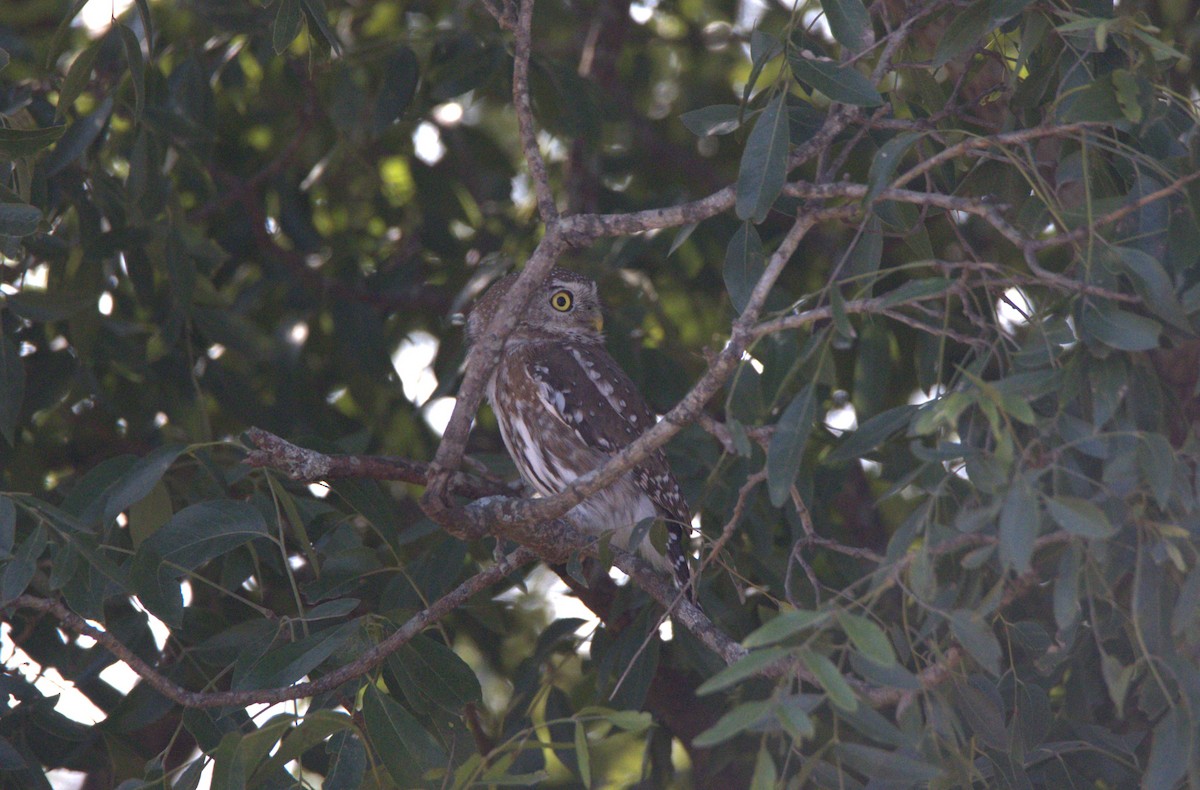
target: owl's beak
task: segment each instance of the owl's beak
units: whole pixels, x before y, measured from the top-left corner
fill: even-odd
[[[604,321],[602,313],[597,312],[592,319],[592,324],[594,328],[597,332],[601,332],[603,329]]]

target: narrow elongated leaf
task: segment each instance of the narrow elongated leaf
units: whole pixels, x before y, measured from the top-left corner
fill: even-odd
[[[25,371],[18,347],[10,338],[0,336],[0,434],[9,444],[13,444],[24,398],[25,384]]]
[[[145,103],[145,67],[141,45],[135,33],[126,25],[117,22],[116,27],[120,36],[135,94],[135,120],[139,121],[142,117]]]
[[[266,523],[259,511],[247,503],[228,500],[216,500],[192,505],[180,511],[145,543],[153,547],[164,560],[191,570],[257,537],[265,537],[269,534]]]
[[[858,429],[845,435],[843,441],[822,460],[826,464],[833,464],[859,458],[877,447],[897,433],[906,428],[919,408],[912,405],[904,405],[881,412],[860,425]]]
[[[43,162],[47,177],[53,176],[78,159],[84,152],[99,136],[111,117],[114,106],[113,96],[107,96],[97,105],[96,109],[84,117],[78,119],[66,127],[57,127],[55,138],[61,137],[53,151],[46,156]]]
[[[424,786],[422,778],[425,771],[445,762],[445,755],[441,747],[416,719],[399,704],[377,690],[374,685],[368,685],[364,696],[363,711],[367,732],[380,758],[395,782],[405,787]]]
[[[829,618],[829,613],[805,610],[795,610],[782,613],[750,633],[743,641],[745,648],[756,648],[777,643],[815,626],[823,625]]]
[[[754,651],[738,661],[722,670],[702,684],[696,691],[697,695],[704,696],[729,687],[745,679],[755,675],[768,666],[778,661],[786,656],[791,652],[789,648],[770,648],[762,650]]]
[[[907,282],[895,289],[882,295],[881,300],[881,307],[890,307],[945,292],[952,284],[948,279],[939,277],[931,277]]]
[[[341,56],[342,50],[342,45],[339,38],[334,30],[330,25],[328,19],[328,12],[324,0],[301,0],[305,12],[310,23],[314,25],[334,53]]]
[[[96,55],[100,53],[101,44],[104,42],[103,37],[93,42],[86,48],[78,54],[67,71],[67,76],[62,82],[62,87],[59,91],[58,119],[65,118],[68,111],[91,80],[91,67],[96,65]]]
[[[0,203],[0,235],[20,237],[32,234],[36,231],[42,217],[42,212],[36,207],[23,203],[13,202],[9,203]]]
[[[1078,545],[1072,545],[1067,548],[1059,562],[1053,594],[1053,607],[1056,625],[1061,632],[1074,625],[1081,612],[1078,586],[1082,560],[1082,551]]]
[[[243,670],[240,666],[233,677],[233,689],[238,690],[287,686],[299,680],[339,650],[360,628],[357,620],[321,631],[306,638],[270,650],[251,665]]]
[[[161,447],[135,462],[125,474],[101,494],[103,507],[101,520],[107,522],[148,495],[155,487],[172,464],[186,449],[185,445],[169,444]]]
[[[854,52],[860,51],[868,41],[868,35],[871,31],[871,24],[869,15],[861,0],[822,0],[822,7],[825,11],[831,31],[838,42]]]
[[[8,128],[0,128],[0,155],[0,159],[28,156],[52,144],[60,138],[66,130],[66,126],[55,126],[46,128],[29,130]]]
[[[1109,302],[1102,302],[1083,309],[1080,325],[1084,338],[1089,337],[1113,348],[1125,351],[1145,351],[1158,347],[1162,326],[1152,319],[1119,309]]]
[[[831,703],[836,707],[846,711],[854,711],[858,705],[858,699],[840,671],[829,658],[819,653],[804,648],[799,654],[801,660],[815,677],[817,681],[826,692]]]
[[[897,135],[881,146],[872,161],[868,176],[868,191],[863,200],[863,206],[870,206],[882,191],[890,185],[900,162],[914,143],[923,136],[919,132],[906,132]]]
[[[954,637],[981,667],[991,674],[998,675],[1002,653],[1000,645],[990,627],[972,613],[964,610],[958,610],[951,613],[949,620]]]
[[[771,504],[779,508],[788,499],[790,490],[802,463],[805,446],[811,431],[816,407],[816,392],[814,383],[809,383],[797,394],[780,418],[768,448],[767,459],[768,486]]]
[[[428,637],[422,635],[416,637],[396,653],[389,657],[388,665],[404,688],[391,690],[395,693],[402,692],[411,699],[412,695],[416,694],[451,712],[461,711],[469,703],[482,701],[482,692],[478,679],[473,670],[450,648]]]
[[[756,760],[755,767],[750,784],[750,790],[772,790],[776,787],[777,777],[777,769],[768,749],[764,743],[760,748]]]
[[[838,622],[852,642],[865,657],[883,666],[890,666],[896,663],[896,656],[890,640],[881,628],[868,618],[843,612],[838,612]]]
[[[1062,528],[1071,533],[1085,538],[1100,539],[1109,537],[1115,533],[1115,528],[1101,509],[1087,500],[1068,496],[1058,496],[1046,500],[1047,511]]]
[[[1001,561],[1006,568],[1012,568],[1019,573],[1026,573],[1029,569],[1035,541],[1040,528],[1040,518],[1038,504],[1035,494],[1018,478],[1012,484],[1001,509],[999,521],[1000,555]]]
[[[847,764],[853,766],[855,770],[878,782],[899,782],[908,786],[931,781],[941,775],[941,769],[936,765],[893,751],[888,751],[864,744],[848,743],[839,743],[835,748],[837,752]]]
[[[779,699],[776,715],[784,729],[795,741],[799,742],[811,738],[815,733],[815,727],[806,707],[806,696],[793,694]]]
[[[1148,789],[1177,787],[1188,767],[1195,729],[1178,707],[1171,707],[1154,728],[1151,748],[1145,774],[1142,778],[1142,787]]]
[[[0,556],[8,556],[11,552],[15,541],[16,511],[12,500],[7,496],[0,494]]]
[[[728,740],[758,723],[773,711],[775,704],[773,700],[762,700],[742,703],[725,714],[710,728],[697,735],[693,742],[698,747],[707,748]]]
[[[733,307],[740,314],[744,309],[754,288],[765,269],[765,255],[758,232],[752,224],[748,221],[741,224],[727,246],[724,268],[724,280]]]
[[[786,92],[780,91],[769,102],[757,120],[748,138],[741,160],[737,181],[735,210],[738,218],[758,223],[764,219],[780,192],[786,179],[789,142],[789,116],[785,107]]]
[[[740,125],[741,107],[735,104],[719,104],[693,110],[682,114],[680,120],[686,128],[698,137],[717,136],[728,134],[738,129]]]
[[[325,749],[330,756],[330,767],[322,786],[323,790],[356,790],[362,786],[368,762],[367,752],[360,738],[350,731],[343,731],[334,734],[327,743]]]
[[[791,55],[789,61],[792,72],[796,79],[813,87],[834,101],[857,106],[879,106],[883,104],[883,98],[868,79],[850,65],[842,65],[834,62],[806,58],[799,55]]]
[[[1126,247],[1115,248],[1120,268],[1130,276],[1135,288],[1148,308],[1161,318],[1173,326],[1190,334],[1193,330],[1187,312],[1176,293],[1174,284],[1162,264],[1152,256],[1138,249]]]
[[[399,45],[388,53],[383,63],[384,80],[375,102],[374,123],[376,132],[380,133],[398,119],[410,105],[415,95],[420,79],[420,66],[416,55],[412,49],[404,45]]]
[[[276,54],[282,54],[302,31],[303,21],[303,16],[299,0],[281,0],[272,27],[272,45]]]

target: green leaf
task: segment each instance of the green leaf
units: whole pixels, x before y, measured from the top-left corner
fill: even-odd
[[[57,119],[64,119],[77,98],[90,83],[91,75],[97,56],[100,51],[104,38],[93,42],[79,53],[72,63],[62,84],[59,94],[57,106]]]
[[[896,657],[891,643],[885,632],[871,620],[865,617],[844,612],[838,612],[837,620],[851,641],[866,658],[882,666],[890,666],[896,663]]]
[[[1176,462],[1175,453],[1168,439],[1160,433],[1148,433],[1142,435],[1137,448],[1136,458],[1139,471],[1143,480],[1150,489],[1155,500],[1161,508],[1167,508],[1170,502],[1176,470]]]
[[[0,128],[0,160],[29,156],[52,144],[60,138],[66,130],[66,126],[55,126],[51,127],[31,130],[5,128]]]
[[[1102,510],[1087,500],[1069,496],[1057,496],[1046,500],[1047,511],[1056,522],[1065,530],[1075,535],[1091,539],[1104,539],[1114,534],[1116,530]]]
[[[1193,747],[1195,730],[1186,714],[1177,707],[1171,707],[1154,727],[1152,744],[1141,787],[1146,788],[1176,788],[1186,772]]]
[[[815,88],[832,100],[846,104],[869,107],[882,105],[884,101],[869,79],[861,74],[851,65],[843,65],[833,62],[806,58],[796,54],[788,57],[793,75],[799,80]]]
[[[847,315],[845,302],[840,288],[835,287],[830,290],[830,305],[834,326],[838,336],[848,341],[853,340],[858,336]]]
[[[777,779],[777,769],[765,742],[760,748],[756,759],[754,772],[751,778],[750,790],[775,790]]]
[[[0,71],[7,67],[11,59],[9,54],[6,49],[0,48]],[[1,764],[0,768],[2,768]]]
[[[178,512],[143,545],[151,545],[164,560],[191,570],[256,538],[269,536],[266,523],[259,511],[247,503],[229,500],[216,500],[191,505]]]
[[[840,444],[822,459],[824,464],[835,464],[859,458],[878,447],[897,433],[906,428],[918,410],[918,406],[902,405],[879,413],[859,426],[857,430],[845,434]]]
[[[324,742],[327,738],[338,733],[357,731],[353,721],[348,715],[330,710],[315,710],[307,713],[284,735],[279,748],[255,773],[250,780],[251,786],[264,786],[273,774],[284,769],[288,762],[299,758],[310,749]]]
[[[769,498],[773,506],[780,507],[788,500],[791,487],[799,471],[803,459],[805,446],[811,431],[816,408],[815,384],[810,382],[795,397],[780,417],[768,447],[767,460]]]
[[[1034,542],[1040,530],[1040,515],[1036,496],[1021,479],[1016,479],[1012,483],[1001,509],[999,521],[1000,559],[1005,568],[1012,568],[1018,573],[1024,573],[1029,570],[1034,547]]]
[[[1117,100],[1126,119],[1135,124],[1141,123],[1144,117],[1144,112],[1140,98],[1140,88],[1137,77],[1126,69],[1116,69],[1111,74]]]
[[[684,113],[680,116],[680,120],[687,129],[698,137],[719,136],[731,133],[739,128],[741,124],[741,106],[734,104],[719,104],[701,108]]]
[[[183,624],[183,601],[181,585],[173,569],[162,562],[162,558],[150,546],[143,546],[135,555],[129,571],[129,581],[143,606],[170,627],[179,629]]]
[[[1055,623],[1059,631],[1065,631],[1076,623],[1081,612],[1081,605],[1079,595],[1079,578],[1082,562],[1082,551],[1078,545],[1071,545],[1063,552],[1057,571],[1052,599]]]
[[[758,223],[764,220],[786,180],[789,143],[788,114],[785,107],[786,92],[780,91],[769,102],[758,118],[747,140],[739,168],[736,190],[736,214],[741,219]]]
[[[826,692],[831,703],[836,707],[845,711],[854,711],[858,705],[858,701],[852,689],[836,665],[826,656],[808,649],[802,649],[799,653],[802,663],[806,666]]]
[[[910,787],[919,783],[929,782],[939,777],[943,771],[936,765],[908,756],[896,751],[889,751],[862,744],[841,742],[834,747],[836,752],[844,762],[877,783],[899,783],[903,786]]]
[[[899,164],[907,152],[923,135],[918,132],[906,132],[897,135],[882,145],[872,160],[868,176],[868,190],[862,201],[864,206],[870,207],[881,192],[890,186]]]
[[[276,54],[282,54],[302,31],[303,23],[303,17],[299,0],[280,0],[280,4],[277,10],[272,29],[272,45]]]
[[[951,284],[949,279],[938,277],[931,277],[906,282],[899,287],[882,295],[881,300],[881,308],[888,308],[946,292]]]
[[[743,312],[754,288],[765,269],[766,260],[759,234],[753,225],[748,221],[741,224],[727,246],[724,268],[724,279],[731,303],[737,313]]]
[[[831,31],[838,42],[852,51],[856,52],[861,51],[868,41],[868,35],[871,31],[871,23],[869,15],[861,0],[822,0],[822,7],[825,12]]]
[[[780,642],[810,628],[824,625],[829,619],[829,613],[806,610],[792,610],[781,613],[746,636],[742,643],[748,649],[762,647]]]
[[[136,122],[140,122],[142,118],[145,104],[145,67],[141,45],[135,33],[127,26],[118,22],[115,26],[119,33],[133,85],[135,97],[135,107],[134,118]]]
[[[274,647],[244,669],[240,665],[235,671],[232,686],[234,690],[243,690],[286,686],[298,681],[344,646],[349,639],[359,630],[359,622],[356,620],[332,627],[297,641]]]
[[[954,12],[953,17],[939,40],[933,60],[933,68],[939,68],[979,42],[988,34],[1022,11],[1033,0],[979,0],[964,10]]]
[[[993,675],[999,675],[1002,652],[999,643],[991,629],[974,613],[964,610],[956,610],[950,613],[949,619],[952,635],[984,670]]]
[[[98,499],[104,504],[100,522],[105,524],[150,494],[176,459],[187,450],[186,446],[178,444],[167,444],[155,450],[137,461],[117,480],[104,491]]]
[[[482,701],[482,692],[478,678],[469,665],[450,648],[426,636],[419,635],[387,659],[388,665],[396,678],[402,685],[402,689],[390,689],[394,694],[402,693],[410,699],[416,694],[451,712],[461,712],[469,703]]]
[[[90,114],[76,120],[67,127],[54,127],[59,131],[53,136],[62,138],[53,150],[44,159],[42,163],[47,177],[55,175],[80,158],[90,145],[96,141],[107,124],[113,112],[114,100],[111,95],[105,97]]]
[[[0,556],[9,556],[15,543],[16,513],[15,506],[12,499],[0,493]]]
[[[1176,293],[1174,284],[1162,264],[1152,256],[1135,248],[1125,247],[1117,247],[1112,250],[1115,255],[1118,267],[1130,277],[1136,290],[1148,309],[1171,325],[1189,334],[1193,332],[1187,312]]]
[[[325,748],[326,753],[330,755],[330,766],[321,790],[358,790],[363,784],[368,762],[367,752],[360,738],[350,731],[343,731],[334,734],[328,741]]]
[[[788,656],[792,651],[788,648],[770,648],[762,650],[753,651],[733,664],[726,667],[699,686],[696,691],[697,696],[705,696],[727,688],[759,673],[767,667]]]
[[[311,25],[315,26],[322,38],[329,46],[334,53],[340,56],[342,52],[342,45],[336,33],[328,22],[328,12],[323,0],[301,0],[304,10]]]
[[[445,754],[441,747],[419,722],[398,703],[378,691],[374,685],[368,685],[364,694],[363,713],[367,733],[377,753],[394,781],[404,787],[424,786],[423,775],[426,770],[445,763]]]
[[[416,93],[420,78],[420,67],[416,54],[409,46],[400,45],[389,51],[382,64],[383,84],[375,101],[374,116],[374,125],[376,133],[381,133],[400,117],[411,104]]]
[[[741,703],[725,714],[712,727],[696,736],[692,743],[697,747],[706,748],[725,742],[758,723],[771,714],[775,706],[774,700],[766,700]]]
[[[26,591],[36,571],[36,566],[34,562],[19,556],[16,556],[6,562],[0,575],[0,606],[4,606]]]
[[[55,321],[70,317],[82,311],[95,308],[97,297],[93,294],[82,294],[64,290],[56,290],[55,292],[25,291],[10,295],[7,300],[7,306],[16,314],[31,321],[38,322]]]
[[[805,697],[793,694],[779,699],[776,715],[782,726],[792,739],[798,743],[804,740],[812,738],[815,734],[815,726],[805,707]]]
[[[1109,301],[1090,304],[1083,309],[1080,324],[1081,333],[1085,339],[1090,338],[1122,351],[1144,351],[1158,348],[1161,326],[1157,321],[1119,309]]]
[[[584,786],[592,787],[592,777],[590,763],[590,753],[585,728],[582,722],[576,720],[574,724],[574,746],[580,777]]]
[[[23,203],[12,202],[10,203],[0,203],[0,235],[5,235],[19,237],[30,235],[36,231],[42,218],[42,212],[36,207]]]
[[[14,440],[24,398],[25,386],[25,371],[18,347],[11,338],[0,336],[0,434],[10,445],[14,444]]]

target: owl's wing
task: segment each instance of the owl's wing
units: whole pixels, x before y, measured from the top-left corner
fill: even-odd
[[[642,395],[625,372],[601,346],[588,344],[555,344],[540,346],[526,363],[529,374],[537,383],[540,397],[551,412],[572,429],[585,445],[607,454],[618,452],[655,424],[656,419]],[[632,472],[636,484],[667,517],[685,528],[690,525],[690,512],[663,452],[659,450],[648,456]]]

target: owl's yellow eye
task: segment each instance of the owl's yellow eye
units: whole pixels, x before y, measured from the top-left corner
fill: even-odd
[[[572,308],[573,302],[573,296],[571,292],[567,290],[559,290],[550,296],[550,303],[553,308],[560,312],[567,312]]]

